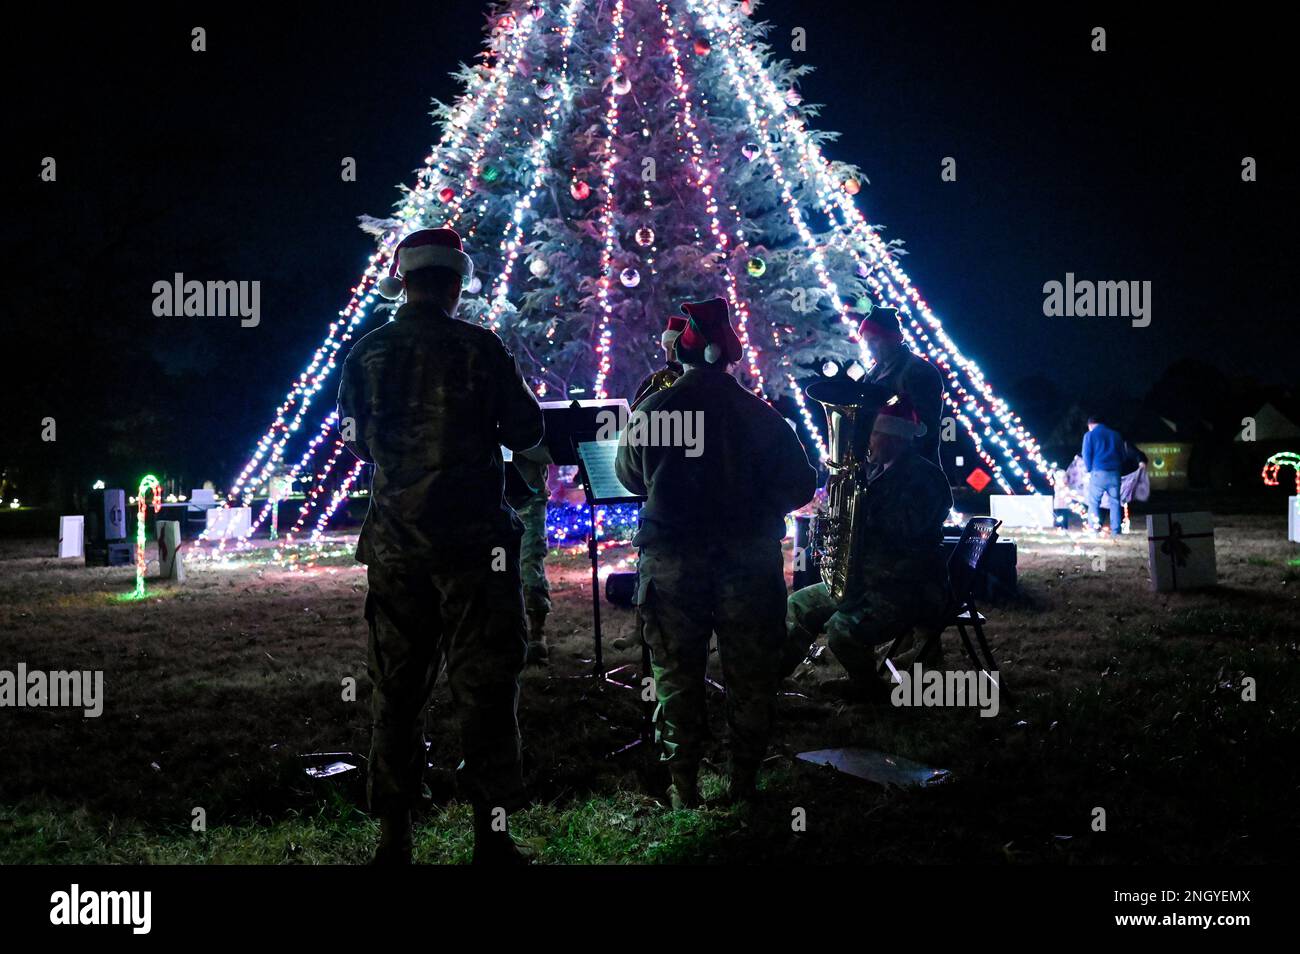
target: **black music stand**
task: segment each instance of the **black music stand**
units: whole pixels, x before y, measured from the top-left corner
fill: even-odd
[[[619,481],[613,468],[619,442],[615,439],[597,440],[595,433],[587,435],[574,435],[573,450],[578,462],[579,476],[587,501],[590,528],[588,536],[588,546],[591,563],[594,636],[594,662],[593,675],[602,682],[608,679],[604,668],[600,607],[599,557],[597,528],[594,513],[596,505],[607,505],[644,502],[645,498],[632,492]]]

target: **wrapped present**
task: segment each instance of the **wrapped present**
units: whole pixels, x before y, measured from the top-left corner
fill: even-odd
[[[1300,496],[1291,496],[1289,499],[1288,522],[1288,541],[1293,542],[1300,543]]]
[[[1212,515],[1206,511],[1185,513],[1153,514],[1147,516],[1148,551],[1152,587],[1157,593],[1211,586],[1217,583]]]
[[[209,539],[222,539],[241,536],[247,533],[251,526],[251,507],[230,507],[206,510],[206,527]]]
[[[1004,527],[1052,528],[1056,522],[1052,495],[1032,494],[1008,495],[995,494],[990,496],[990,514],[993,518],[1001,521]]]
[[[59,542],[59,558],[84,558],[84,515],[62,515],[60,519]]]
[[[156,524],[160,578],[180,582],[186,580],[181,552],[181,525],[179,521],[159,520]]]

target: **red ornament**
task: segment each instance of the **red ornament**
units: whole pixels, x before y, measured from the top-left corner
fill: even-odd
[[[707,38],[701,37],[694,40],[694,50],[697,55],[702,56],[708,55],[711,50],[711,45]]]
[[[574,199],[581,201],[587,199],[592,191],[590,187],[584,180],[574,180],[571,186],[571,193]]]
[[[449,186],[439,190],[438,196],[443,203],[449,203],[455,196],[455,191]]]
[[[984,470],[977,467],[966,477],[966,482],[977,492],[982,492],[984,488],[988,486],[992,479]]]

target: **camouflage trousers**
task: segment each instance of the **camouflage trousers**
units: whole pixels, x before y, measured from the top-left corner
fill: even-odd
[[[791,671],[806,655],[813,642],[821,635],[825,634],[827,646],[852,678],[862,680],[875,680],[879,657],[892,640],[918,624],[933,622],[944,603],[944,589],[939,585],[918,587],[913,591],[885,591],[868,589],[839,604],[833,601],[824,582],[798,590],[789,596],[786,613],[787,645],[785,651],[785,671]]]
[[[786,591],[780,543],[768,540],[748,540],[743,542],[645,547],[640,556],[637,600],[643,635],[650,648],[658,704],[655,712],[656,734],[665,761],[687,767],[698,765],[709,737],[705,679],[711,639],[715,633],[726,686],[725,708],[733,760],[756,765],[765,755],[774,715],[779,666],[784,638],[783,617]]]
[[[458,789],[473,804],[514,809],[524,802],[520,740],[517,720],[518,676],[524,666],[527,637],[517,555],[514,544],[506,548],[505,569],[490,566],[436,573],[414,567],[393,568],[371,565],[365,614],[370,628],[368,668],[372,685],[373,734],[369,763],[368,794],[372,811],[400,810],[414,805],[420,795],[425,764],[424,717],[439,671],[445,667],[458,722],[463,760],[458,772]]]
[[[550,590],[544,562],[548,552],[547,531],[546,523],[548,497],[544,493],[529,497],[514,508],[524,524],[524,531],[521,543],[521,570],[526,609],[529,617],[540,617],[543,621],[551,609]]]

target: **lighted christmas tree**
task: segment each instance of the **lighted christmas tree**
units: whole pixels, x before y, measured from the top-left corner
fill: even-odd
[[[292,530],[322,529],[362,472],[338,439],[332,387],[326,390],[323,418],[308,432],[313,405],[352,339],[385,315],[373,284],[386,273],[392,248],[411,229],[448,225],[460,231],[477,268],[459,316],[491,326],[507,342],[540,398],[630,396],[639,378],[663,361],[657,343],[666,318],[681,301],[720,295],[729,301],[746,353],[736,374],[752,390],[774,401],[788,394],[800,412],[811,449],[825,448],[797,382],[815,374],[828,358],[870,365],[848,306],[887,302],[901,309],[910,345],[945,373],[950,414],[969,435],[993,480],[1006,492],[1041,491],[1053,469],[1009,407],[993,393],[975,362],[962,355],[899,265],[896,256],[855,204],[864,177],[856,167],[827,159],[821,148],[829,136],[808,127],[816,108],[801,102],[797,81],[808,68],[773,59],[750,3],[731,0],[514,0],[489,10],[486,45],[476,64],[458,71],[465,93],[432,111],[442,134],[390,218],[364,222],[379,242],[348,303],[289,392],[232,490],[232,499],[263,493],[272,476],[309,477],[309,494]],[[250,534],[267,520],[269,505],[255,518]],[[337,475],[340,459],[353,469]]]

